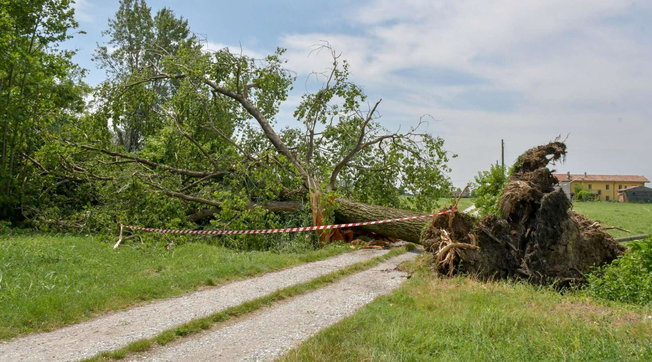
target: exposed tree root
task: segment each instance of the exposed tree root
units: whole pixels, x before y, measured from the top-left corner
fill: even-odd
[[[608,235],[600,224],[570,210],[571,204],[563,192],[555,187],[557,182],[546,166],[549,162],[561,159],[566,155],[566,145],[560,142],[555,142],[526,151],[520,158],[513,169],[512,175],[499,201],[499,209],[502,217],[488,216],[479,220],[461,213],[440,215],[432,220],[423,231],[421,241],[427,251],[434,254],[436,272],[449,276],[459,273],[467,273],[481,279],[508,278],[525,279],[536,284],[552,284],[560,286],[581,283],[584,279],[584,275],[591,267],[610,262],[623,252],[623,248]]]

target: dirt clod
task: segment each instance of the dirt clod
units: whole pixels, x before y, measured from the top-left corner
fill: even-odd
[[[511,278],[524,279],[536,284],[554,284],[562,286],[584,282],[584,275],[591,267],[608,263],[624,252],[624,247],[615,242],[610,235],[601,230],[600,225],[571,210],[571,203],[561,189],[556,188],[557,181],[546,166],[550,163],[565,158],[567,146],[561,142],[553,142],[529,150],[519,157],[499,202],[501,217],[491,215],[478,220],[468,215],[459,213],[439,215],[428,224],[421,237],[421,242],[428,251],[434,254],[435,268],[439,273],[450,275],[458,273],[466,273],[481,279]]]

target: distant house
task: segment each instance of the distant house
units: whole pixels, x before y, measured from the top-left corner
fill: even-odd
[[[650,181],[646,177],[634,175],[607,175],[573,174],[568,173],[564,174],[553,174],[559,182],[561,188],[567,195],[571,199],[577,187],[587,190],[595,195],[596,200],[609,201],[619,200],[619,191],[635,187],[641,186]]]
[[[632,187],[619,191],[619,202],[639,202],[652,203],[652,188],[644,186],[635,186],[637,187]]]

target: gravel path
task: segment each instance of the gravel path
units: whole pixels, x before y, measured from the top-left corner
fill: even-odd
[[[100,352],[120,348],[135,340],[152,337],[175,326],[203,317],[295,284],[302,283],[353,264],[385,254],[387,250],[361,250],[318,261],[305,264],[245,280],[233,282],[221,286],[151,303],[146,305],[110,314],[85,322],[69,326],[49,332],[33,334],[0,343],[0,361],[10,361],[77,360],[91,357]]]
[[[318,332],[348,316],[377,297],[388,293],[399,286],[406,278],[406,273],[396,270],[397,265],[414,257],[416,253],[405,253],[368,270],[349,276],[336,283],[278,304],[230,325],[189,338],[165,347],[158,347],[151,351],[132,358],[133,361],[265,361],[277,358]]]

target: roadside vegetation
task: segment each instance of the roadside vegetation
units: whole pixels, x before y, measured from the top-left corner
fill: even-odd
[[[228,281],[324,258],[352,250],[336,244],[319,250],[304,250],[300,252],[242,252],[203,243],[186,243],[167,249],[161,244],[130,244],[113,251],[111,243],[100,242],[97,237],[27,234],[25,235],[0,235],[0,339],[7,339],[20,334],[51,329],[86,319],[106,311],[124,308],[144,301],[179,295],[204,286],[218,285]]]
[[[629,249],[627,253],[610,264],[601,267],[597,269],[588,276],[588,285],[586,292],[590,295],[602,298],[616,301],[646,305],[652,305],[652,238],[639,241],[633,241],[628,244]]]
[[[428,266],[430,262],[422,257],[413,277],[395,293],[378,299],[353,316],[320,333],[284,357],[285,361],[375,360],[380,361],[415,360],[652,360],[652,332],[652,306],[642,307],[604,302],[573,293],[563,295],[551,289],[532,286],[524,283],[502,282],[486,283],[463,277],[444,279],[434,276]]]

